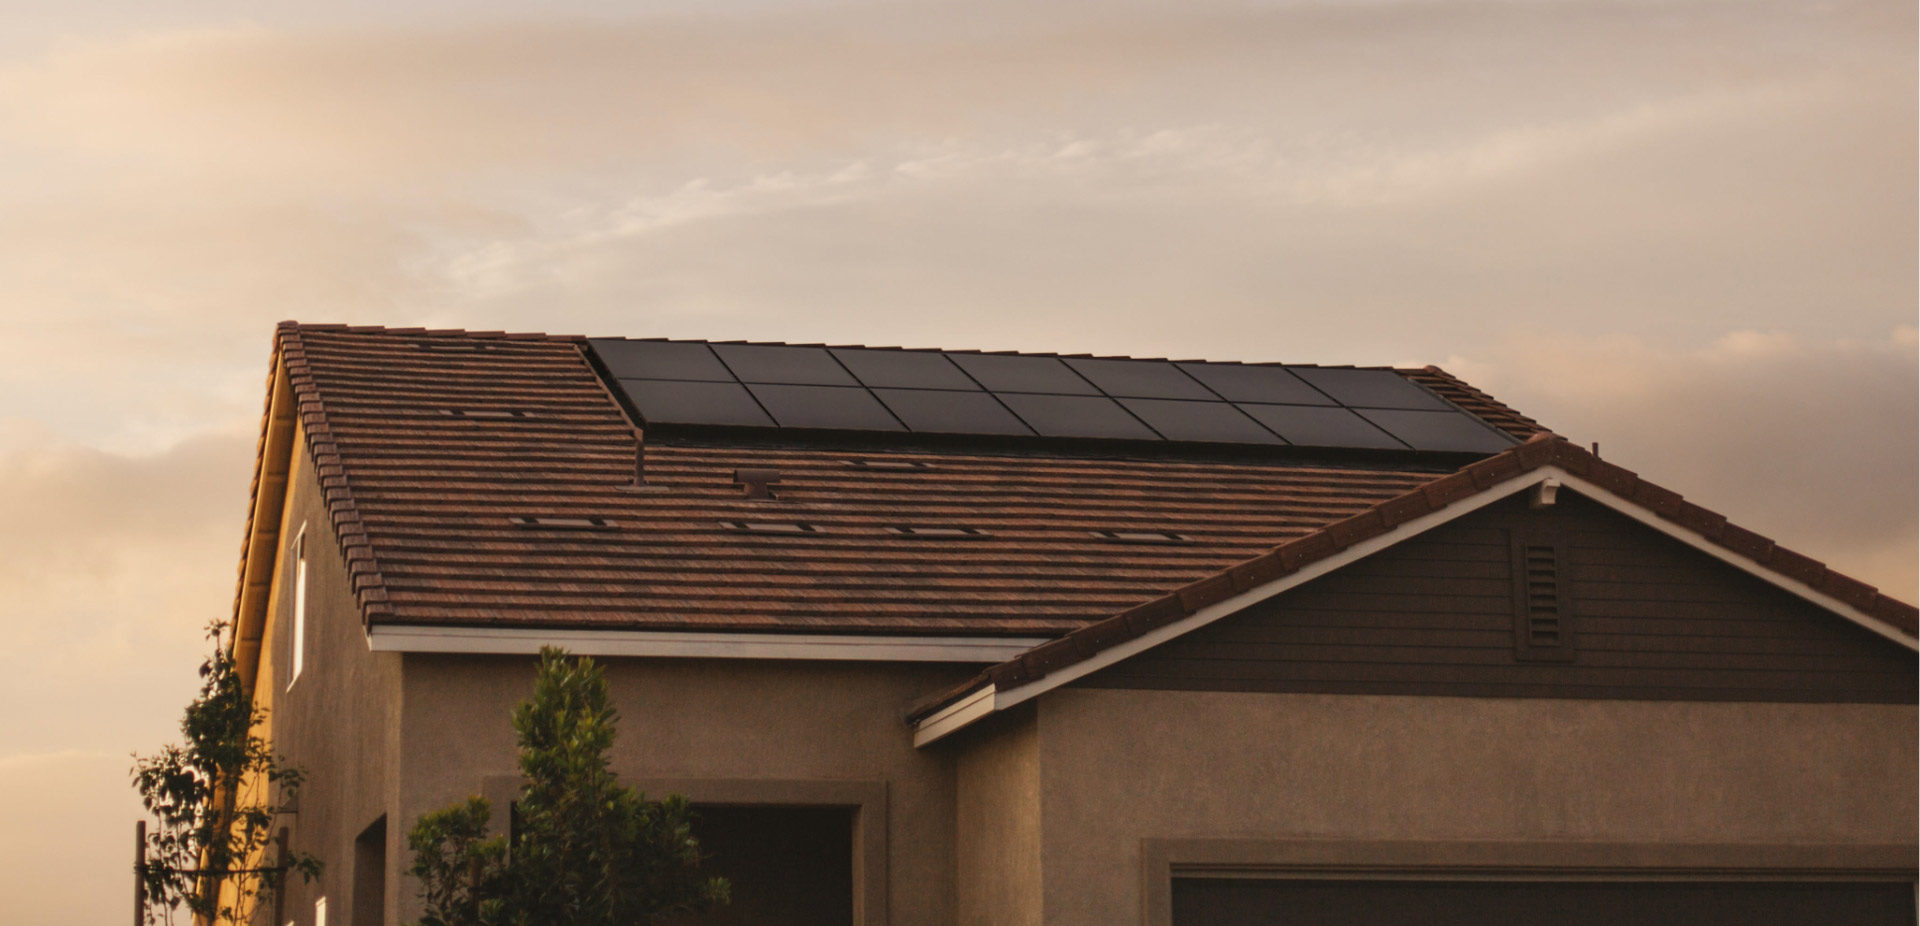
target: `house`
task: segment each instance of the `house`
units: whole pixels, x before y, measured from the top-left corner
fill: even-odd
[[[623,717],[613,760],[625,782],[696,802],[713,865],[735,881],[737,902],[710,923],[1103,924],[1380,923],[1913,923],[1916,868],[1916,610],[1581,449],[1440,369],[1365,369],[285,325],[277,331],[237,599],[236,652],[278,750],[308,772],[290,839],[330,863],[322,879],[279,898],[279,921],[306,926],[394,925],[418,915],[404,835],[419,815],[476,792],[511,801],[516,773],[509,709],[529,694],[534,652],[549,642],[603,660]]]

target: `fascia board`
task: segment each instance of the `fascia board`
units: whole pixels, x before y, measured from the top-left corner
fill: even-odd
[[[992,685],[987,685],[925,718],[915,725],[914,744],[916,748],[928,745],[998,710],[996,703],[996,692]]]
[[[443,653],[515,655],[534,654],[547,645],[563,647],[576,655],[845,661],[998,663],[1010,659],[1050,639],[1043,637],[940,637],[714,632],[452,627],[411,625],[375,625],[367,634],[368,649],[378,652]]]

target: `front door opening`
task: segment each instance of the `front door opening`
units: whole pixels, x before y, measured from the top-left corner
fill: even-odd
[[[732,903],[702,916],[672,920],[678,926],[853,926],[853,837],[856,807],[839,807],[696,804],[694,831],[707,858],[702,871],[727,878],[732,884]]]

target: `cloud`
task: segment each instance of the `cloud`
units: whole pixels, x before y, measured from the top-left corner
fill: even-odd
[[[1580,443],[1599,442],[1603,456],[1795,549],[1911,602],[1920,588],[1920,489],[1913,478],[1920,451],[1920,364],[1912,326],[1877,339],[1811,341],[1778,332],[1736,331],[1700,348],[1676,349],[1626,337],[1587,340],[1557,336],[1517,337],[1474,357],[1452,357],[1444,365]]]
[[[254,439],[246,433],[207,434],[154,456],[119,455],[50,440],[27,444],[32,431],[0,427],[14,446],[0,456],[0,586],[0,628],[10,643],[0,655],[0,703],[34,706],[12,711],[4,748],[27,751],[73,748],[116,750],[163,736],[194,689],[194,669],[205,648],[200,628],[230,614]]]
[[[130,759],[124,755],[72,750],[37,754],[0,756],[0,833],[0,895],[6,896],[7,921],[25,926],[52,926],[56,924],[124,921],[131,900],[132,830],[141,810],[126,777]]]

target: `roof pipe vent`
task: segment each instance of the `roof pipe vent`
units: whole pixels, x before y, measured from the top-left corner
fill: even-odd
[[[733,476],[735,483],[742,486],[744,497],[750,499],[774,499],[773,486],[779,484],[781,477],[779,470],[773,469],[744,468],[735,470]]]

